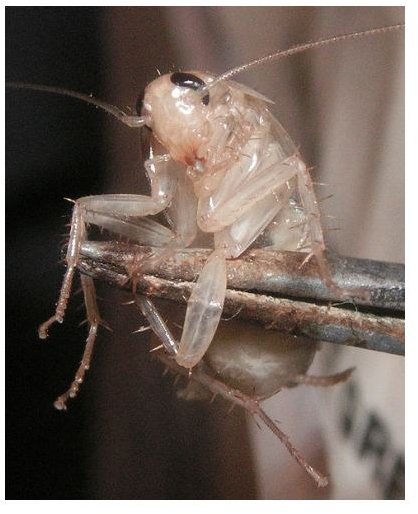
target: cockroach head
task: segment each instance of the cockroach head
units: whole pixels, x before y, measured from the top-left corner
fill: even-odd
[[[145,89],[144,93],[138,97],[137,106],[137,113],[144,120],[146,125],[151,129],[156,137],[176,160],[187,161],[187,155],[191,154],[192,150],[204,136],[207,117],[211,107],[211,98],[207,92],[203,96],[200,91],[213,79],[210,75],[201,72],[189,71],[185,72],[181,71],[163,75],[151,82]]]

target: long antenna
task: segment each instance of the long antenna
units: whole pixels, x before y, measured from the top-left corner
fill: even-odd
[[[231,78],[254,67],[285,58],[298,53],[304,52],[311,49],[319,48],[348,40],[354,40],[366,37],[385,33],[387,32],[403,30],[406,24],[398,24],[368,30],[335,36],[317,41],[300,44],[285,50],[278,50],[268,55],[254,60],[225,72],[217,77],[211,82],[200,89],[201,95],[206,94],[206,92],[220,82]]]
[[[145,118],[138,116],[132,116],[126,113],[117,107],[100,100],[92,96],[67,89],[58,87],[18,82],[6,82],[6,87],[44,92],[67,96],[81,100],[98,108],[106,112],[116,118],[123,123],[131,127],[135,127],[139,128],[145,124]]]

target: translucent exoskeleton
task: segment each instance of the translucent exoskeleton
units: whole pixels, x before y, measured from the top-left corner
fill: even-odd
[[[229,412],[237,405],[242,408],[253,417],[255,421],[259,420],[283,443],[291,455],[316,483],[320,487],[328,485],[328,478],[309,464],[304,456],[293,444],[290,439],[262,408],[260,403],[285,389],[295,387],[301,384],[316,387],[328,387],[345,382],[350,378],[353,368],[346,369],[342,372],[326,376],[311,376],[308,371],[320,346],[317,342],[287,334],[264,330],[260,337],[260,329],[256,325],[235,320],[228,320],[221,324],[206,354],[189,376],[187,370],[168,357],[161,349],[155,354],[165,367],[164,374],[167,370],[176,375],[175,382],[178,386],[177,396],[183,399],[213,402],[218,396],[230,404]],[[165,315],[171,314],[169,321],[174,334],[179,331],[179,325],[174,322],[172,305],[159,305]],[[158,345],[157,336],[151,335],[151,344]],[[181,376],[186,378],[180,382]]]
[[[199,71],[176,72],[160,76],[148,85],[138,101],[137,115],[129,115],[117,108],[88,96],[63,89],[29,84],[9,84],[15,87],[32,89],[61,94],[78,98],[105,110],[131,128],[147,131],[149,136],[149,154],[144,166],[151,188],[151,195],[126,194],[91,196],[78,199],[74,205],[66,259],[67,267],[55,313],[39,327],[39,338],[46,339],[51,324],[63,321],[79,259],[81,245],[88,237],[88,225],[92,224],[138,243],[152,246],[158,249],[151,258],[154,264],[162,262],[176,249],[192,246],[197,235],[203,232],[212,237],[212,253],[200,273],[188,303],[180,338],[173,337],[151,300],[137,295],[136,302],[159,338],[165,352],[162,358],[184,373],[194,373],[200,383],[210,388],[223,387],[211,379],[201,378],[203,371],[199,364],[213,340],[221,317],[227,284],[226,260],[237,258],[263,234],[264,243],[278,249],[306,252],[306,261],[313,257],[317,260],[325,284],[342,298],[368,295],[366,291],[339,289],[332,281],[324,251],[325,247],[318,206],[310,173],[297,148],[283,127],[270,111],[270,101],[261,94],[231,80],[235,75],[255,66],[313,48],[351,39],[399,30],[404,26],[398,25],[335,37],[277,52],[229,71],[219,76]],[[99,325],[103,323],[98,310],[93,279],[82,275],[81,280],[85,300],[89,329],[85,352],[75,378],[68,391],[59,397],[55,404],[57,408],[65,409],[68,398],[75,396],[89,366]],[[278,435],[278,428],[256,406],[265,395],[251,400],[242,392],[241,404],[249,406],[286,444],[287,438]],[[137,278],[149,263],[137,262],[130,270],[134,291]],[[170,227],[161,224],[149,217],[165,211]],[[306,464],[305,468],[321,486],[327,480]]]

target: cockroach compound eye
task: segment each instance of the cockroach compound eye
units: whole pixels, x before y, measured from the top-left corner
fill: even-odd
[[[177,72],[171,75],[170,79],[172,83],[176,85],[184,88],[188,88],[196,91],[206,86],[205,82],[202,79],[191,73]],[[203,104],[207,106],[209,103],[209,94],[206,94],[201,100]]]
[[[246,360],[237,359],[237,346],[208,350],[215,336],[222,313],[227,286],[226,261],[240,256],[268,229],[275,248],[306,253],[305,262],[315,257],[325,285],[341,298],[367,296],[367,291],[360,289],[341,289],[333,282],[325,254],[325,246],[318,205],[309,171],[296,145],[270,110],[270,101],[258,92],[230,79],[254,67],[314,48],[403,29],[403,24],[338,36],[276,52],[228,71],[218,76],[197,71],[177,72],[160,76],[150,83],[138,98],[136,106],[137,115],[129,115],[118,108],[86,95],[60,88],[14,83],[9,86],[61,94],[80,99],[107,112],[131,128],[150,128],[148,159],[143,164],[151,189],[150,196],[135,194],[113,194],[82,197],[75,202],[66,259],[67,267],[55,312],[39,329],[39,336],[46,339],[51,324],[63,321],[76,269],[79,263],[81,244],[87,240],[88,226],[92,224],[145,246],[157,248],[150,258],[154,264],[161,263],[176,250],[190,247],[198,235],[207,234],[213,242],[212,251],[204,265],[189,299],[181,332],[175,338],[152,301],[137,295],[135,301],[160,341],[163,350],[158,357],[178,373],[189,375],[205,387],[230,399],[261,419],[283,443],[319,486],[326,485],[327,479],[309,465],[272,420],[261,409],[258,402],[286,385],[294,385],[296,375],[304,375],[316,348],[301,351],[292,364],[299,372],[289,377],[286,373],[278,383],[271,376],[265,385],[257,383],[259,397],[250,397],[248,382],[256,379],[248,373],[228,374],[221,380],[226,358],[242,363],[240,367],[258,369],[253,364],[259,357],[247,348]],[[56,400],[56,408],[65,409],[69,398],[75,396],[89,366],[98,329],[103,322],[100,317],[92,278],[82,274],[81,279],[89,327],[89,332],[81,364],[69,389]],[[143,263],[138,263],[129,270],[134,287],[143,270]],[[169,228],[150,217],[165,211],[171,223]],[[206,373],[201,361],[205,356],[212,373]],[[334,383],[347,378],[347,373],[338,376]],[[275,355],[266,347],[265,355]]]

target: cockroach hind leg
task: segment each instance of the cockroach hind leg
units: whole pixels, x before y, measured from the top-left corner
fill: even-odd
[[[265,412],[260,407],[255,411],[250,413],[254,416],[258,417],[273,433],[284,445],[290,454],[304,470],[315,482],[318,487],[324,487],[328,485],[328,477],[317,470],[309,464],[304,456],[291,442],[289,438]]]
[[[319,488],[328,485],[328,478],[308,463],[306,459],[298,449],[294,447],[289,438],[274,422],[264,411],[256,400],[238,390],[233,389],[207,372],[203,361],[193,368],[193,372],[190,376],[187,369],[177,364],[174,360],[169,358],[166,354],[159,352],[155,354],[166,367],[175,372],[186,377],[189,375],[189,385],[195,382],[211,393],[219,395],[234,405],[240,406],[253,417],[257,424],[257,419],[270,429],[286,448],[290,454],[314,481]],[[178,397],[183,392],[182,397],[186,399],[195,399],[197,398],[183,393],[189,390],[186,388],[178,393]]]
[[[331,272],[331,268],[324,247],[323,243],[321,244],[315,241],[312,245],[312,253],[314,254],[318,267],[321,278],[328,289],[341,300],[350,300],[354,303],[355,298],[366,302],[370,301],[370,291],[365,288],[342,288],[335,282]]]
[[[334,282],[325,252],[325,244],[323,234],[323,230],[320,221],[320,217],[319,204],[321,200],[316,200],[314,190],[313,183],[309,172],[305,164],[297,154],[291,158],[297,167],[297,178],[298,190],[303,208],[308,215],[307,217],[309,229],[310,241],[310,252],[315,255],[320,274],[324,282],[328,289],[341,299],[356,298],[366,301],[370,300],[370,293],[366,289],[356,288],[358,289],[341,288]]]

